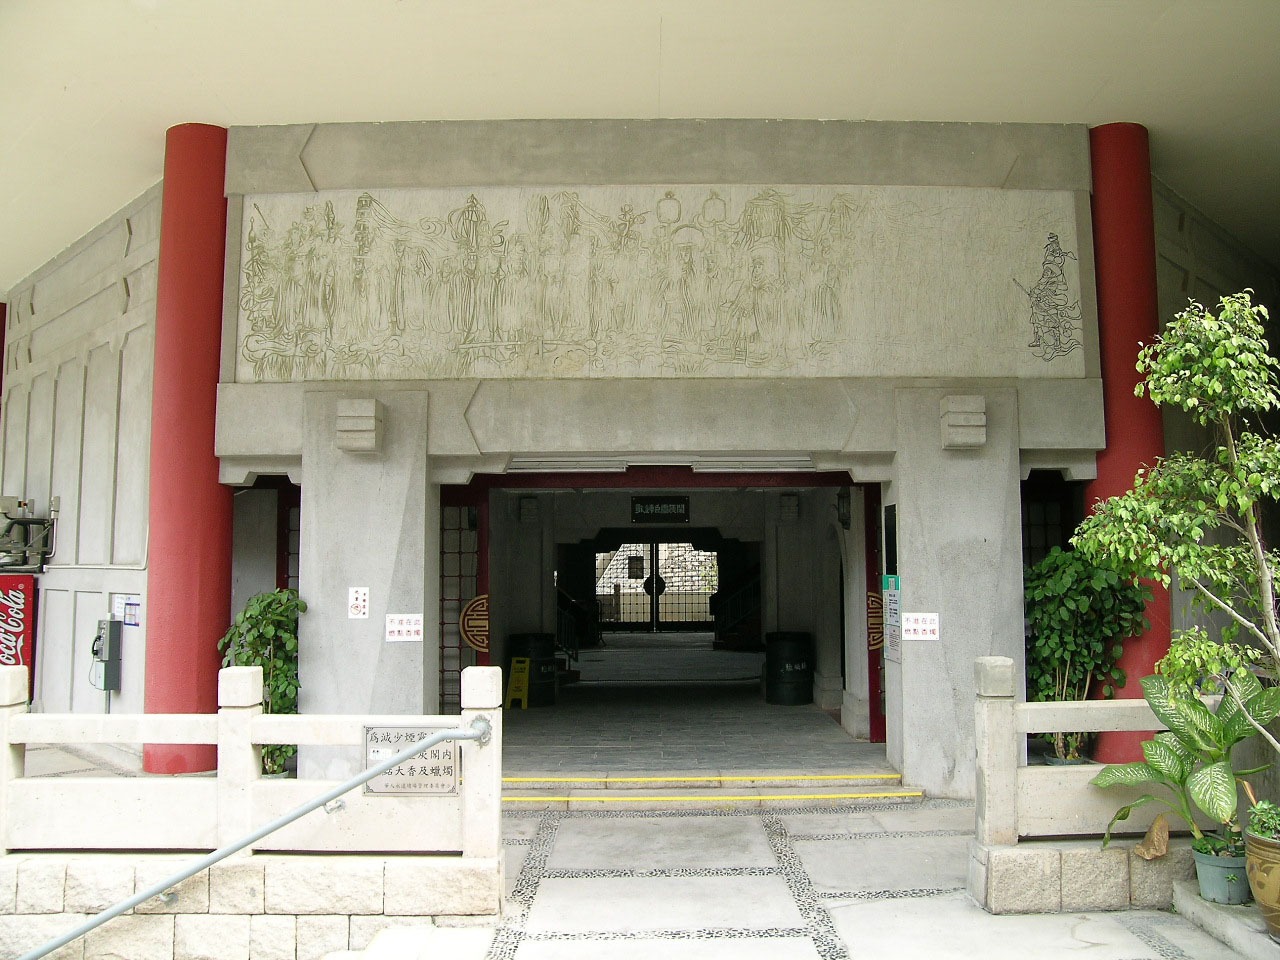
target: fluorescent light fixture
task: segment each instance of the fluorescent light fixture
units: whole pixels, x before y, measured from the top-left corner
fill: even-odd
[[[770,472],[815,471],[817,467],[809,456],[789,457],[759,456],[706,457],[667,455],[639,455],[625,459],[605,457],[547,458],[511,458],[506,471],[513,473],[554,473],[579,472],[622,473],[632,466],[688,466],[695,472]]]
[[[810,457],[740,457],[738,458],[705,458],[694,461],[691,468],[695,472],[774,472],[815,471],[816,467]]]
[[[583,472],[621,473],[626,471],[628,463],[624,460],[612,459],[539,459],[511,458],[507,468],[508,472],[539,473]]]

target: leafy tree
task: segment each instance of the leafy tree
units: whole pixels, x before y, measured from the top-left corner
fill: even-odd
[[[1213,637],[1200,625],[1174,633],[1170,652],[1157,668],[1178,690],[1224,691],[1246,722],[1280,754],[1280,742],[1264,727],[1280,710],[1280,687],[1258,687],[1253,674],[1275,678],[1280,652],[1275,573],[1280,556],[1265,547],[1261,527],[1261,505],[1280,493],[1280,443],[1263,430],[1259,417],[1280,406],[1279,363],[1270,355],[1265,335],[1266,307],[1252,304],[1249,290],[1222,298],[1216,313],[1193,301],[1171,321],[1164,333],[1140,351],[1136,369],[1145,377],[1135,390],[1160,405],[1178,407],[1213,434],[1213,444],[1204,455],[1181,453],[1165,457],[1136,476],[1132,490],[1101,503],[1072,538],[1078,550],[1096,559],[1108,558],[1129,576],[1154,579],[1168,586],[1175,576],[1193,594],[1200,608],[1224,615],[1228,625]]]
[[[298,710],[299,673],[298,666],[298,617],[308,607],[295,590],[287,589],[258,594],[249,600],[219,643],[219,649],[224,652],[223,666],[261,666],[263,670],[263,707],[266,714],[296,714]],[[268,773],[283,772],[287,758],[297,753],[296,745],[266,745],[263,749],[263,770]]]
[[[1124,639],[1140,634],[1148,626],[1143,614],[1151,591],[1118,573],[1110,564],[1092,562],[1077,552],[1055,548],[1039,562],[1026,570],[1025,582],[1027,700],[1038,702],[1085,699],[1096,682],[1104,697],[1112,697],[1115,684],[1124,685],[1124,673],[1116,664]],[[1088,734],[1073,732],[1046,734],[1060,759],[1076,759]]]

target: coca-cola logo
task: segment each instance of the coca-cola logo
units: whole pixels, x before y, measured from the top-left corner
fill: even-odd
[[[27,599],[25,593],[17,587],[6,591],[0,591],[0,665],[23,666],[22,655],[23,641],[26,631]]]

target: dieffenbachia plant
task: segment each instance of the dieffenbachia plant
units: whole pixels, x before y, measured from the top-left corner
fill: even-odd
[[[1239,835],[1237,812],[1237,780],[1266,767],[1234,771],[1231,754],[1234,747],[1254,734],[1253,723],[1268,723],[1280,713],[1280,688],[1264,689],[1251,673],[1235,682],[1245,707],[1234,698],[1224,696],[1213,712],[1197,697],[1183,691],[1165,677],[1154,675],[1141,680],[1146,699],[1156,717],[1169,729],[1142,743],[1144,761],[1106,766],[1091,782],[1098,786],[1154,784],[1164,788],[1168,796],[1146,794],[1120,808],[1107,825],[1102,846],[1106,847],[1115,824],[1128,818],[1132,810],[1151,802],[1163,803],[1186,822],[1197,842],[1205,839],[1194,818],[1197,809],[1222,827],[1222,842]]]

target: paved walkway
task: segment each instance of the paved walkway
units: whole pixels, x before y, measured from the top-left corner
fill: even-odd
[[[540,774],[597,776],[672,773],[707,776],[719,773],[778,772],[821,774],[889,771],[883,745],[854,741],[831,714],[812,705],[784,706],[765,704],[759,680],[764,654],[711,650],[711,633],[606,635],[606,647],[582,651],[579,663],[583,682],[562,685],[556,706],[504,712],[504,773],[513,777]]]
[[[505,817],[508,911],[489,951],[487,960],[703,960],[826,960],[898,958],[1012,960],[1085,957],[1100,960],[1234,960],[1233,952],[1177,915],[1153,911],[1009,917],[993,917],[980,910],[964,890],[968,846],[974,826],[971,805],[937,800],[907,805],[885,804],[787,811],[621,813],[593,812],[510,813]]]
[[[811,774],[880,771],[888,769],[883,745],[855,741],[825,712],[812,705],[782,706],[765,704],[755,684],[691,683],[687,684],[578,684],[564,687],[556,707],[508,710],[504,715],[504,774],[515,776],[542,773],[605,775],[678,772],[707,775],[719,772],[772,771],[802,772]]]

